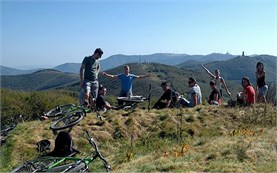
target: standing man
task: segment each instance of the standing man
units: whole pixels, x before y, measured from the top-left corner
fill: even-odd
[[[107,74],[106,72],[102,72],[102,75],[112,78],[118,78],[121,82],[121,89],[119,97],[124,97],[131,96],[133,95],[132,90],[132,84],[133,80],[137,78],[138,79],[145,78],[150,76],[150,74],[144,75],[135,75],[130,73],[130,67],[127,65],[125,65],[124,68],[124,73],[123,73],[116,75]]]
[[[85,100],[81,100],[81,104],[87,102],[85,103],[89,103],[89,98],[91,94],[92,97],[92,101],[93,101],[90,106],[93,107],[96,99],[98,95],[98,90],[99,86],[98,79],[98,74],[100,70],[99,57],[100,59],[103,54],[103,50],[102,52],[101,48],[96,48],[93,55],[85,57],[80,68],[80,85],[81,89],[83,89],[85,93],[85,98],[81,98]]]

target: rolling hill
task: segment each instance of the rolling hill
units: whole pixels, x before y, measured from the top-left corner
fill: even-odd
[[[188,78],[192,76],[197,79],[198,83],[201,87],[204,98],[208,97],[210,92],[209,83],[210,78],[207,78],[207,73],[203,70],[198,70],[184,69],[166,65],[162,64],[150,63],[132,63],[134,64],[129,64],[131,69],[131,73],[139,75],[150,73],[151,77],[139,80],[135,80],[133,84],[133,95],[139,95],[148,96],[149,90],[149,85],[151,84],[153,90],[152,95],[155,97],[159,97],[163,92],[160,86],[161,82],[166,80],[170,83],[173,89],[177,91],[181,94],[187,96],[189,89],[187,83]],[[33,90],[49,90],[54,89],[67,90],[75,92],[79,92],[79,75],[71,73],[64,73],[59,71],[53,70],[43,70],[30,74],[11,76],[2,76],[2,80],[1,87],[10,89],[19,90],[24,90],[28,91]],[[108,95],[113,96],[117,96],[120,91],[120,81],[116,79],[112,79],[105,77],[100,74],[99,77],[99,83],[107,87]],[[230,92],[237,92],[240,87],[239,83],[231,81],[226,81],[229,86]],[[123,72],[123,66],[121,66],[107,71],[107,73],[114,74],[118,74]]]
[[[235,57],[234,55],[226,54],[213,53],[208,55],[193,55],[181,54],[159,53],[155,53],[157,54],[145,55],[122,55],[120,54],[111,56],[105,59],[101,60],[100,59],[101,71],[103,71],[117,67],[125,64],[134,63],[147,63],[152,62],[174,66],[189,60],[206,61],[220,61],[229,59]],[[78,73],[79,73],[79,69],[81,64],[81,62],[77,63],[65,63],[52,68],[63,72]],[[14,75],[31,73],[38,70],[27,71],[29,70],[20,70],[1,66],[0,70],[2,75]]]
[[[242,79],[242,77],[247,76],[249,77],[253,84],[255,84],[255,77],[256,65],[259,61],[264,63],[266,74],[266,81],[269,82],[276,82],[276,69],[277,57],[268,55],[259,55],[255,56],[238,56],[234,58],[223,61],[211,61],[213,62],[205,61],[190,60],[188,61],[177,65],[177,67],[187,69],[191,69],[198,70],[202,69],[202,64],[204,64],[213,74],[215,69],[219,69],[221,73],[221,74],[225,79],[230,80],[238,81]]]
[[[54,89],[58,87],[70,85],[75,82],[79,81],[79,75],[70,73],[66,73],[51,69],[47,69],[45,70],[41,70],[30,74],[16,75],[11,76],[9,75],[2,75],[1,78],[1,88],[6,88],[16,90],[27,90],[25,91],[37,90],[35,91],[41,90]]]
[[[36,71],[41,70],[41,69],[25,70],[21,70],[17,69],[4,66],[0,65],[0,74],[3,75],[14,75],[27,74],[32,73]]]
[[[160,53],[155,53],[157,54],[145,55],[128,55],[130,56],[118,54],[120,55],[114,55],[106,59],[100,61],[102,66],[102,70],[111,69],[116,67],[122,65],[130,63],[147,63],[152,62],[169,65],[174,66],[187,61],[190,60],[206,61],[204,60],[213,61],[220,61],[230,59],[236,56],[229,54],[224,54],[214,53],[206,55],[194,55],[180,54]]]

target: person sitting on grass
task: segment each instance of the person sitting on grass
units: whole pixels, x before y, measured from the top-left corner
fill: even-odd
[[[229,91],[224,79],[221,75],[220,77],[220,73],[219,69],[216,69],[214,74],[212,73],[202,64],[203,69],[212,77],[215,83],[215,85],[216,85],[220,92],[221,97],[223,96],[222,87],[223,84],[223,88],[224,87],[226,91],[229,96],[231,95],[230,91]]]
[[[106,95],[107,91],[107,90],[104,86],[100,85],[99,88],[99,92],[98,96],[96,100],[96,110],[101,111],[107,112],[106,111],[111,109],[115,109],[117,107],[112,106],[109,102],[105,100],[104,96]]]
[[[210,81],[210,87],[212,90],[212,91],[209,97],[208,102],[210,105],[221,105],[221,95],[219,90],[216,86],[214,81]]]
[[[184,98],[180,99],[183,101],[179,102],[183,105],[181,106],[188,107],[194,107],[200,104],[202,104],[202,95],[200,86],[197,84],[196,79],[195,79],[192,77],[190,77],[188,81],[188,84],[191,89],[189,95],[189,100],[188,100]]]
[[[164,92],[164,93],[158,100],[153,107],[155,109],[171,108],[175,107],[178,101],[178,96],[176,92],[172,90],[167,82],[162,82],[161,86]]]
[[[256,102],[255,96],[256,98],[255,90],[252,85],[248,77],[243,77],[245,78],[242,78],[243,96],[244,103],[248,104],[246,105],[255,104]]]

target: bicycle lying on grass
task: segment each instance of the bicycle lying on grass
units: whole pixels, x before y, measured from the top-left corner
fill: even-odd
[[[111,172],[111,166],[109,165],[107,161],[102,155],[99,150],[98,146],[92,136],[90,132],[86,131],[87,137],[88,138],[86,138],[93,147],[95,151],[95,155],[94,153],[92,157],[81,158],[69,156],[67,157],[55,157],[47,156],[35,159],[36,160],[28,161],[13,170],[12,172],[82,172],[89,171],[89,169],[88,165],[92,163],[96,158],[98,158],[102,161],[107,172]]]
[[[78,106],[74,104],[67,104],[65,105],[57,106],[57,107],[47,112],[44,116],[50,118],[59,118],[55,121],[54,121],[50,127],[53,131],[61,130],[72,127],[81,121],[86,115],[86,114],[91,112],[91,108],[89,107]],[[96,111],[97,118],[99,118],[102,122],[102,118],[101,115],[97,112]]]

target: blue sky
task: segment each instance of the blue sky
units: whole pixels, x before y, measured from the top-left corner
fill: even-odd
[[[104,50],[103,59],[115,54],[136,55],[141,55],[157,53],[200,54],[204,55],[216,52],[221,54],[227,52],[238,56],[243,50],[247,55],[258,54],[264,54],[277,55],[277,0],[101,0],[56,0],[40,0],[34,1],[14,0],[1,0],[1,65],[17,68],[44,67],[51,67],[65,63],[72,62],[81,63],[84,57],[92,54],[95,48],[100,47]]]

